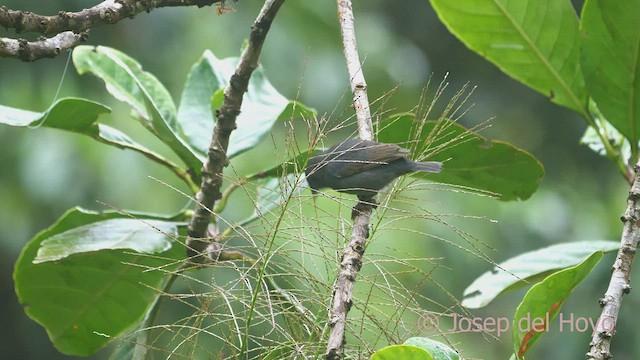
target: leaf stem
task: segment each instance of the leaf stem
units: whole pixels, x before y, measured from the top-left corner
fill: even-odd
[[[613,148],[606,133],[604,127],[599,125],[593,116],[586,112],[580,112],[580,113],[587,123],[587,124],[593,128],[600,139],[605,149],[605,154],[610,160],[616,164],[621,174],[629,184],[632,184],[634,180],[634,174],[632,170],[622,157],[620,152]],[[637,143],[634,150],[633,144],[631,144],[632,150],[632,159],[637,158]]]
[[[123,143],[117,144],[124,149],[132,150],[141,154],[151,160],[167,168],[172,172],[188,186],[190,191],[194,194],[198,191],[199,187],[194,181],[194,180],[189,172],[183,169],[176,164],[154,152],[146,151],[135,146]],[[113,143],[101,141],[109,145],[113,145]]]

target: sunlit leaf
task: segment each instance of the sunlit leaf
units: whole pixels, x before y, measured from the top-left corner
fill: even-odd
[[[127,249],[146,254],[153,254],[165,252],[171,248],[174,240],[178,235],[178,226],[184,224],[166,221],[127,218],[123,219],[112,219],[100,221],[70,229],[52,236],[44,240],[38,250],[34,263],[39,263],[57,260],[76,254],[104,250]]]
[[[432,5],[447,28],[472,50],[493,63],[510,76],[550,98],[552,102],[575,110],[586,114],[587,97],[584,82],[579,64],[579,38],[578,19],[570,1],[544,0],[431,0]]]
[[[468,308],[479,308],[485,306],[498,296],[512,290],[536,283],[552,273],[578,264],[596,252],[609,252],[616,251],[619,247],[619,241],[583,241],[581,242],[572,242],[559,244],[524,253],[507,260],[499,264],[490,271],[484,273],[465,289],[462,305]]]

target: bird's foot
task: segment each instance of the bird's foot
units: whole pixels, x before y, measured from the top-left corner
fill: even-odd
[[[370,211],[370,209],[376,209],[378,205],[377,201],[376,201],[375,197],[366,197],[358,196],[359,200],[359,201],[354,207],[352,210],[351,218],[353,219],[357,216],[365,211]]]

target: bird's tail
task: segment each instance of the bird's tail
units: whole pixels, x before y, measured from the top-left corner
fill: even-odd
[[[444,165],[440,162],[414,162],[414,171],[425,172],[435,173],[439,173],[442,169]]]

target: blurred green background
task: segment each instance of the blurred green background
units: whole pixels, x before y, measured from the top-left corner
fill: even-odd
[[[485,251],[497,262],[523,252],[556,243],[578,240],[617,240],[622,229],[619,217],[625,206],[628,186],[611,163],[577,143],[586,126],[575,113],[551,104],[546,98],[517,83],[465,47],[444,28],[426,0],[392,1],[372,0],[355,3],[356,29],[371,99],[376,99],[399,84],[400,88],[386,100],[385,110],[406,111],[413,109],[431,73],[436,84],[449,72],[445,101],[467,82],[478,88],[467,104],[475,104],[460,122],[469,128],[493,117],[483,135],[508,142],[533,153],[544,165],[546,174],[538,192],[525,202],[504,203],[467,194],[437,191],[424,195],[430,202],[424,205],[439,213],[487,217],[483,219],[462,218],[451,221],[494,249]],[[184,197],[148,177],[153,176],[186,191],[165,169],[147,162],[140,155],[103,146],[83,137],[48,129],[31,130],[0,127],[0,320],[0,350],[6,359],[68,359],[51,346],[44,330],[26,316],[17,301],[12,285],[12,268],[23,245],[40,230],[52,224],[65,210],[76,205],[101,210],[98,200],[120,208],[171,214],[185,205]],[[164,8],[91,31],[88,44],[112,46],[137,59],[149,71],[158,76],[178,102],[188,70],[207,48],[220,58],[237,55],[262,2],[243,0],[233,5],[234,11],[217,16],[215,8]],[[348,85],[334,2],[330,1],[286,1],[273,26],[262,54],[262,63],[273,85],[288,98],[295,98],[325,114],[350,115]],[[28,64],[11,59],[0,59],[0,104],[36,111],[43,111],[53,102],[59,82],[64,79],[59,96],[80,96],[101,102],[114,108],[107,122],[133,134],[142,142],[159,150],[163,147],[127,116],[129,109],[109,96],[95,77],[78,76],[71,65],[65,72],[67,55]],[[432,275],[453,295],[461,299],[463,289],[476,277],[491,268],[491,264],[444,242],[415,238],[396,246],[422,257],[443,257],[442,266]],[[596,319],[599,314],[597,299],[604,293],[613,256],[609,254],[563,308],[563,312]],[[531,358],[582,359],[588,347],[590,332],[556,332],[555,336],[545,336],[531,354]],[[618,359],[634,359],[640,357],[640,334],[626,321],[640,302],[633,294],[625,299],[612,351]],[[510,354],[510,335],[494,339],[470,332],[454,338],[467,356],[484,359],[506,359]],[[42,1],[3,1],[1,5],[50,15],[60,10],[76,11],[94,4],[76,0]],[[264,161],[272,163],[275,145],[268,138],[260,149],[240,156],[234,166],[239,172],[257,170]],[[487,317],[512,316],[523,290],[500,298],[474,315]],[[434,285],[426,284],[419,291],[441,302],[450,301]],[[452,235],[429,229],[429,223],[411,225],[447,238]],[[94,357],[103,359],[109,353],[103,352]],[[281,125],[275,132],[284,133]],[[251,212],[248,208],[233,211]]]

